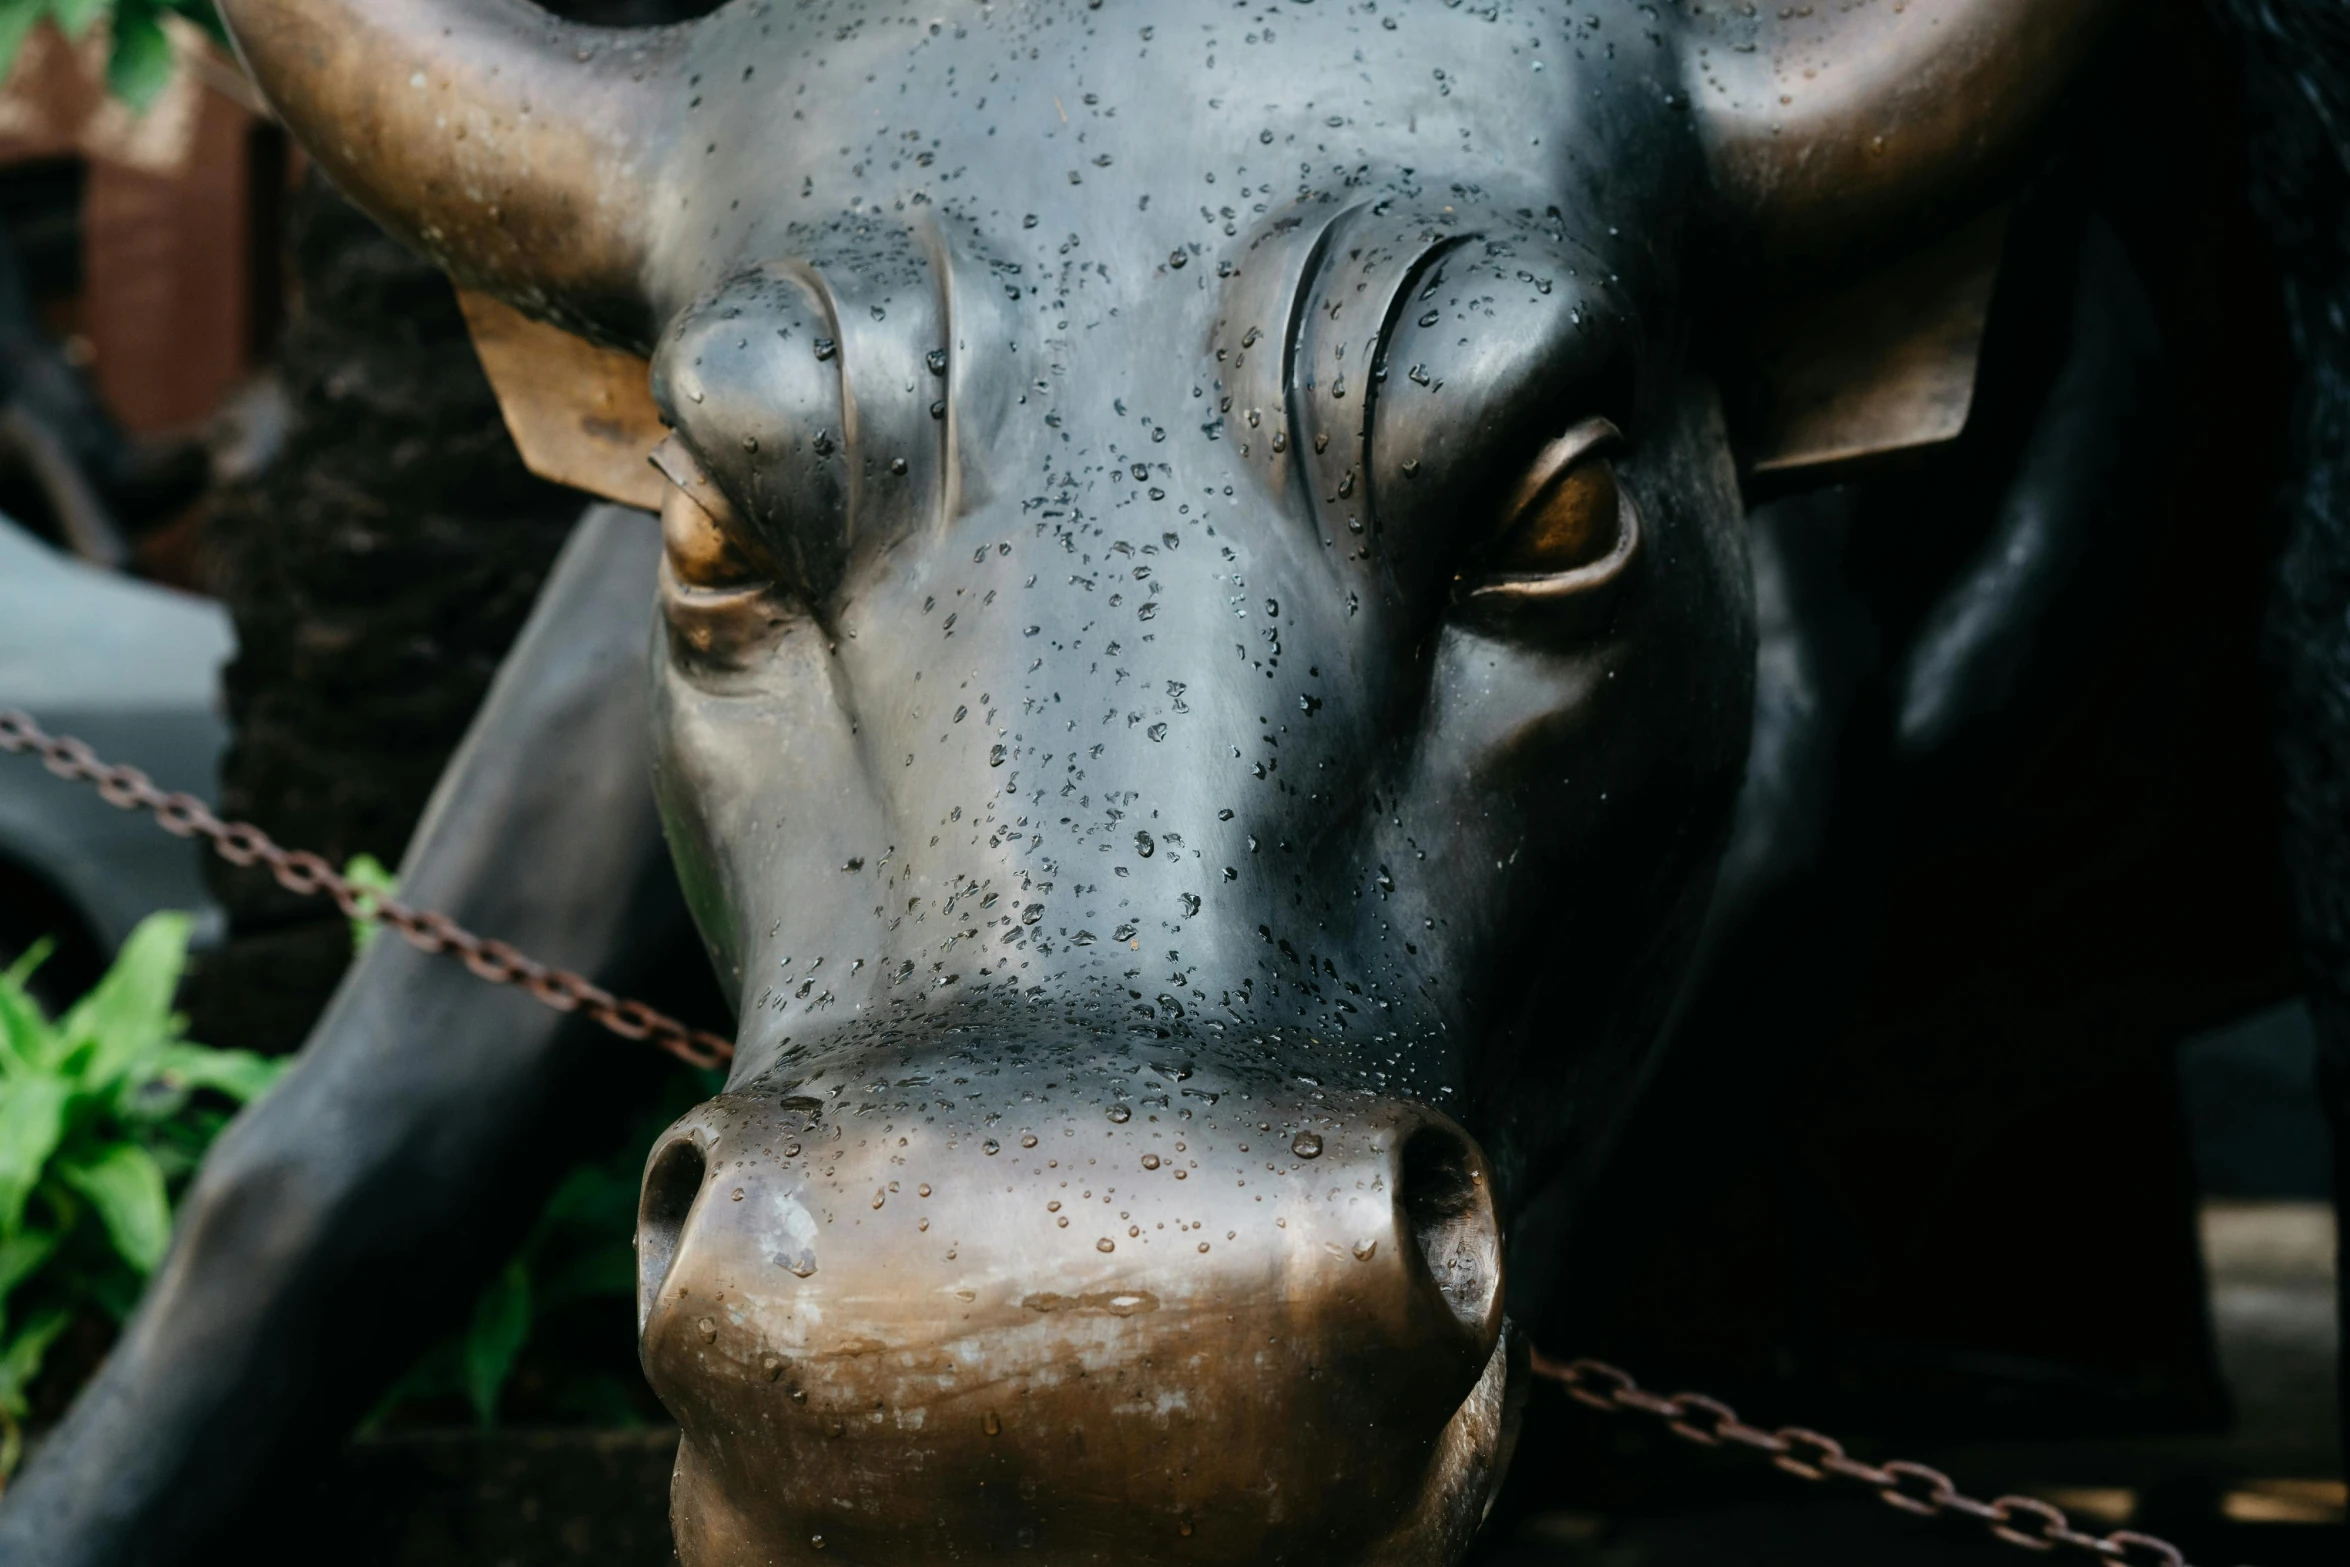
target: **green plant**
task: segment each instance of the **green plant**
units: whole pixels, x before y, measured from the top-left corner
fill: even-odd
[[[571,1168],[521,1246],[478,1296],[467,1324],[429,1349],[379,1405],[373,1421],[433,1416],[436,1405],[454,1415],[459,1398],[484,1430],[496,1426],[519,1381],[529,1382],[528,1415],[608,1426],[636,1425],[653,1406],[634,1363],[633,1302],[636,1287],[635,1228],[640,1173],[648,1148],[678,1114],[721,1090],[724,1074],[677,1066],[652,1102],[631,1122],[610,1154]]]
[[[79,1321],[116,1325],[126,1318],[169,1242],[173,1198],[232,1111],[268,1091],[287,1063],[240,1051],[215,1049],[189,1042],[172,1004],[185,963],[191,920],[181,913],[151,915],[134,931],[99,984],[52,1022],[25,984],[49,949],[41,944],[0,975],[0,1476],[11,1472],[19,1458],[30,1390],[57,1338]]]
[[[609,1156],[577,1164],[565,1175],[519,1249],[481,1292],[465,1327],[429,1348],[377,1406],[374,1423],[460,1397],[483,1429],[494,1428],[527,1349],[547,1342],[547,1328],[568,1316],[590,1317],[587,1356],[569,1356],[568,1345],[552,1348],[541,1411],[617,1426],[638,1423],[640,1398],[628,1377],[608,1363],[614,1304],[623,1325],[635,1290],[634,1237],[640,1166],[651,1143],[679,1112],[719,1091],[723,1076],[680,1067],[670,1076],[655,1103],[632,1124]],[[363,952],[383,931],[369,916],[382,900],[398,896],[397,878],[372,855],[358,854],[346,861],[342,874],[366,894],[351,927],[354,954]]]
[[[372,854],[360,853],[350,857],[343,868],[343,876],[360,891],[359,911],[350,921],[354,955],[364,952],[384,930],[374,917],[383,900],[397,897],[397,878]]]
[[[184,16],[224,43],[227,37],[210,0],[0,0],[0,76],[12,68],[28,36],[41,20],[52,17],[67,38],[78,41],[102,18],[110,23],[109,90],[134,109],[144,110],[168,83],[173,67],[173,51],[162,23],[167,15]]]

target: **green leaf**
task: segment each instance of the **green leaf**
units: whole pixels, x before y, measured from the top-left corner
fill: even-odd
[[[70,1085],[57,1075],[24,1073],[0,1080],[0,1235],[15,1235],[22,1227],[25,1205],[62,1137]]]
[[[291,1058],[263,1056],[249,1051],[222,1049],[187,1043],[163,1045],[152,1061],[158,1075],[178,1086],[217,1091],[242,1103],[249,1103],[267,1093],[293,1064]]]
[[[501,1392],[529,1335],[532,1321],[531,1284],[527,1268],[519,1260],[512,1262],[481,1296],[463,1344],[466,1393],[484,1430],[493,1427]]]
[[[580,1299],[613,1297],[632,1298],[638,1288],[635,1249],[627,1242],[617,1242],[577,1255],[556,1268],[540,1283],[538,1309],[542,1314]]]
[[[151,1155],[138,1145],[118,1143],[107,1146],[86,1162],[60,1158],[56,1172],[65,1183],[88,1200],[101,1219],[117,1254],[141,1275],[149,1274],[164,1255],[170,1237],[171,1217],[162,1172]]]
[[[8,1296],[47,1261],[61,1242],[63,1235],[40,1230],[29,1230],[0,1240],[0,1305],[4,1305]]]
[[[72,1313],[61,1306],[35,1314],[0,1350],[0,1409],[20,1419],[27,1413],[26,1391],[39,1373],[49,1345],[71,1323]]]
[[[364,895],[359,899],[361,912],[350,920],[354,954],[365,952],[384,928],[371,917],[383,899],[396,897],[398,885],[396,877],[372,854],[360,853],[347,859],[342,874]]]
[[[0,976],[0,984],[21,989],[28,984],[32,976],[53,953],[57,945],[56,937],[45,935],[32,943]],[[0,7],[4,7],[7,0],[0,0]]]
[[[0,1075],[12,1075],[20,1069],[44,1067],[58,1052],[55,1032],[37,1002],[15,977],[13,969],[10,975],[0,977]]]
[[[103,1092],[111,1088],[132,1065],[161,1046],[174,1030],[171,1007],[184,967],[192,919],[184,913],[164,912],[150,915],[131,932],[106,975],[92,991],[68,1011],[59,1025],[71,1060],[77,1052],[83,1091]]]
[[[123,0],[113,23],[112,44],[108,66],[108,83],[112,93],[135,112],[147,110],[169,82],[177,60],[169,38],[151,6]]]
[[[107,0],[49,0],[48,8],[68,37],[78,41],[98,17],[106,10]]]
[[[574,1168],[559,1185],[548,1204],[543,1222],[633,1234],[641,1183],[633,1168],[627,1175],[596,1165],[583,1164]]]

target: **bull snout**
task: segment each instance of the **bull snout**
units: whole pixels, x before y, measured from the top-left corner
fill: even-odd
[[[1370,1095],[1138,1089],[1125,1072],[934,1073],[821,1090],[733,1091],[700,1107],[668,1132],[649,1160],[639,1231],[641,1351],[648,1377],[685,1429],[673,1504],[681,1557],[690,1567],[777,1562],[918,1563],[1016,1551],[1033,1562],[1357,1562],[1438,1559],[1461,1523],[1473,1528],[1502,1434],[1500,1240],[1482,1152],[1452,1121],[1422,1105]]]

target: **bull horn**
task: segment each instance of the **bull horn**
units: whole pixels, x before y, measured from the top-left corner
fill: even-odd
[[[2075,71],[2121,6],[2117,0],[1715,0],[1695,7],[1681,35],[1686,85],[1718,190],[1767,261],[1781,265],[1835,254],[1861,241],[1962,217],[2045,119]]]
[[[610,343],[642,349],[652,336],[644,282],[652,185],[676,97],[663,89],[691,28],[611,29],[565,24],[521,0],[221,0],[220,8],[249,73],[271,106],[347,196],[395,234],[429,254],[460,282],[503,298],[529,314]]]

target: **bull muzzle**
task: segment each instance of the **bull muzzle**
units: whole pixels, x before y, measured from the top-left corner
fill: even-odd
[[[688,1567],[781,1562],[929,1563],[1003,1552],[1041,1563],[1435,1562],[1457,1559],[1500,1471],[1510,1373],[1501,1312],[1500,1238],[1483,1153],[1452,1120],[1410,1101],[1284,1085],[1273,1092],[1139,1086],[1132,1062],[1091,1070],[940,1071],[824,1092],[735,1090],[698,1108],[665,1135],[649,1161],[639,1233],[641,1347],[648,1377],[685,1430],[672,1501],[679,1552]]]

